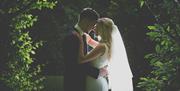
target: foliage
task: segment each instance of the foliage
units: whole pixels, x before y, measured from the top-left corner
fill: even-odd
[[[38,65],[34,67],[32,64],[33,64],[34,58],[31,56],[36,53],[36,49],[42,46],[42,41],[38,42],[34,42],[30,36],[29,33],[28,29],[32,27],[36,21],[37,21],[38,17],[31,14],[31,11],[36,9],[40,10],[43,8],[48,8],[53,9],[54,5],[55,7],[56,2],[44,0],[16,0],[12,1],[4,0],[5,1],[0,4],[10,5],[7,7],[5,7],[0,10],[1,14],[5,14],[11,16],[10,23],[11,30],[10,34],[11,38],[11,50],[9,53],[9,57],[7,65],[8,66],[8,70],[6,73],[2,74],[0,78],[11,88],[15,91],[38,91],[42,89],[43,87],[42,82],[45,78],[44,77],[40,75],[42,65]]]
[[[180,63],[180,20],[180,12],[180,5],[178,1],[176,0],[166,0],[156,1],[144,0],[140,0],[141,4],[141,7],[148,7],[149,11],[153,14],[156,21],[154,25],[148,26],[149,31],[147,34],[152,41],[154,41],[155,45],[154,52],[146,55],[145,57],[149,62],[153,69],[149,75],[144,77],[141,77],[141,81],[139,82],[138,87],[141,87],[143,90],[148,91],[167,91],[171,90],[176,91],[180,89],[180,88],[175,85],[180,84],[178,80],[179,80],[179,76],[178,78],[180,67],[179,69]]]

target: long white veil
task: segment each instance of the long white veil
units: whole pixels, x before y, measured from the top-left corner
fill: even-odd
[[[132,78],[133,76],[129,65],[128,58],[126,52],[126,51],[121,35],[117,26],[115,25],[113,25],[112,40],[112,54],[110,59],[109,68],[109,81],[110,87],[112,90],[113,91],[133,91]]]

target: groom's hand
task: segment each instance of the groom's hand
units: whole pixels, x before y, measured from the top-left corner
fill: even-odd
[[[107,77],[108,75],[108,73],[107,66],[102,67],[104,68],[100,68],[100,72],[99,76],[103,77]]]

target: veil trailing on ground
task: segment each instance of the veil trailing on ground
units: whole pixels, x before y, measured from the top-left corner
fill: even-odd
[[[113,25],[112,38],[112,52],[109,65],[109,79],[110,87],[112,90],[113,91],[133,91],[132,78],[133,76],[129,65],[128,58],[126,52],[126,51],[121,35],[117,26],[115,25]]]

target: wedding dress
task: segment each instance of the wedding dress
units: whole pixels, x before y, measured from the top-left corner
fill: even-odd
[[[98,77],[98,79],[96,79],[90,76],[87,76],[86,81],[86,91],[108,91],[108,86],[109,88],[107,80],[105,77]],[[107,63],[109,62],[108,59],[108,48],[106,45],[106,49],[104,54],[95,60],[91,61],[91,63],[90,64],[95,67],[97,68],[101,68],[109,64]]]
[[[120,33],[119,30],[116,25],[113,25],[113,31],[111,37],[112,35],[111,56],[111,57],[108,61],[108,48],[106,45],[106,50],[104,54],[95,60],[91,61],[91,65],[98,68],[101,68],[107,65],[108,65],[108,73],[109,71],[108,80],[109,80],[107,83],[107,79],[103,77],[99,77],[98,79],[93,78],[89,76],[87,76],[86,81],[86,91],[108,91],[109,87],[111,90],[112,91],[133,91],[133,87],[132,78],[133,76],[128,62],[128,58],[127,56],[125,47]]]

